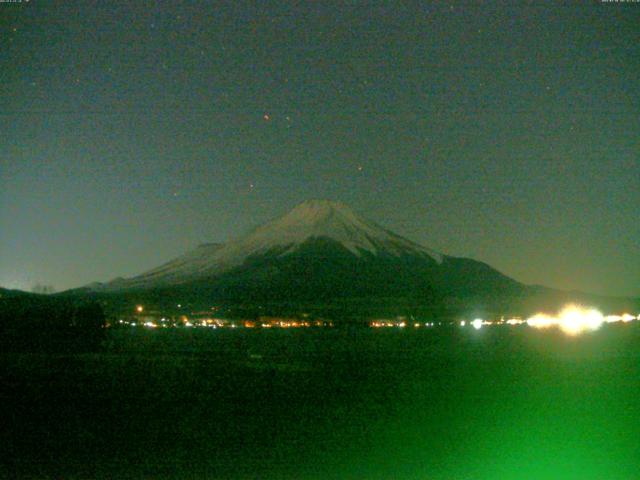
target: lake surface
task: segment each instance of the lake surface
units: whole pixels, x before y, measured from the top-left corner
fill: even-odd
[[[640,326],[633,324],[605,326],[598,332],[570,338],[556,331],[538,331],[523,327],[403,329],[233,330],[112,330],[103,354],[69,355],[3,354],[0,368],[3,454],[0,466],[1,478],[210,479],[636,479],[640,468]]]

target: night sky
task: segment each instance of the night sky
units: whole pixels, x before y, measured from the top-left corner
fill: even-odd
[[[30,290],[35,283],[50,284],[58,290],[138,274],[206,241],[224,241],[287,211],[305,198],[342,200],[367,217],[415,241],[448,254],[480,259],[522,282],[615,295],[640,295],[640,3],[552,2],[445,3],[402,6],[400,2],[181,2],[35,0],[0,4],[0,286]]]

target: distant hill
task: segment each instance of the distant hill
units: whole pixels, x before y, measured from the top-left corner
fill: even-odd
[[[13,289],[8,289],[0,287],[0,298],[8,298],[22,296],[32,296],[36,295],[29,292]]]

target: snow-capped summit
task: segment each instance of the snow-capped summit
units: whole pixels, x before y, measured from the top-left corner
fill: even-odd
[[[309,241],[325,239],[338,244],[355,257],[360,257],[366,253],[374,256],[399,257],[405,255],[417,256],[440,264],[443,259],[442,255],[393,233],[358,215],[348,206],[340,202],[325,200],[308,200],[298,205],[288,213],[255,229],[248,234],[225,244],[205,244],[161,266],[135,277],[103,285],[107,289],[117,289],[177,284],[204,277],[212,277],[226,272],[245,263],[247,259],[262,255],[275,255],[282,257],[295,252]]]
[[[427,254],[435,260],[441,261],[441,255],[401,237],[358,215],[348,206],[340,202],[325,200],[309,200],[300,204],[284,216],[258,228],[237,243],[244,252],[256,252],[273,248],[287,246],[286,254],[304,242],[312,238],[328,238],[337,242],[357,256],[367,252],[374,254],[385,253],[397,255],[408,252]]]

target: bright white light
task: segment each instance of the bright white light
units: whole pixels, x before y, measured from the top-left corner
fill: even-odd
[[[473,327],[477,330],[481,329],[483,325],[483,320],[478,318],[478,319],[473,320],[471,323]]]
[[[464,320],[460,322],[460,326],[464,327],[466,324],[466,320],[465,322]]]
[[[578,306],[568,306],[560,312],[560,327],[564,332],[572,335],[580,333],[587,330],[597,330],[602,324],[604,320],[603,315],[598,311],[594,309],[585,309]]]
[[[606,323],[623,322],[625,323],[630,322],[636,319],[637,318],[628,313],[624,313],[621,315],[609,315],[603,318]],[[640,316],[638,316],[638,319],[640,319]]]
[[[545,314],[540,313],[532,317],[527,320],[527,325],[536,328],[547,328],[558,324],[557,319]]]
[[[535,315],[527,320],[528,325],[535,328],[547,328],[555,326],[559,327],[562,331],[570,335],[575,335],[587,331],[592,331],[597,330],[605,321],[616,321],[609,317],[605,318],[599,311],[593,308],[589,309],[574,305],[569,305],[562,310],[557,316],[553,316],[541,313]]]

